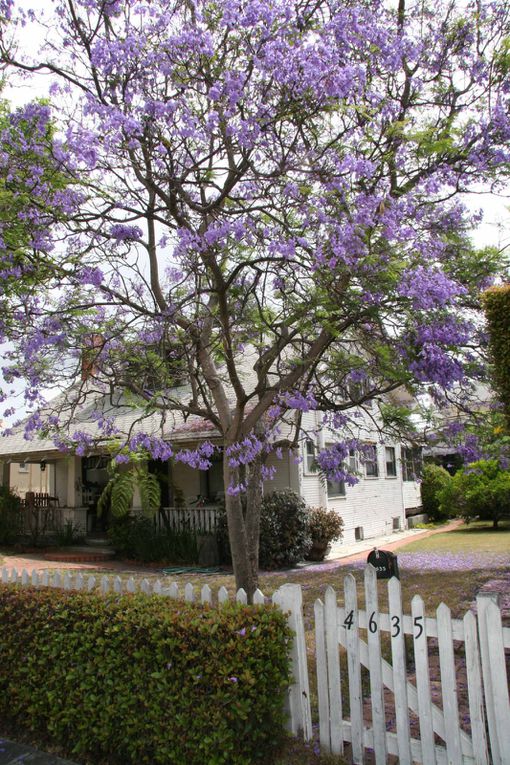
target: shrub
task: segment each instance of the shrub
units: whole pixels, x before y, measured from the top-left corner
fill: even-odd
[[[22,531],[22,516],[21,501],[19,497],[15,494],[6,486],[0,485],[0,544],[14,544]]]
[[[272,749],[281,742],[284,720],[283,701],[288,679],[288,652],[290,636],[283,613],[270,607],[248,607],[231,604],[216,608],[140,595],[110,596],[0,585],[0,713],[5,722],[65,748],[68,757],[87,757],[96,762],[104,758],[111,765],[165,765],[183,763],[190,765],[246,765],[270,762]]]
[[[263,568],[272,569],[290,566],[303,559],[311,546],[308,524],[308,508],[304,500],[290,488],[275,492],[263,497],[261,512],[259,564]]]
[[[303,499],[291,489],[287,489],[273,492],[263,497],[261,509],[259,555],[259,567],[266,569],[276,569],[291,566],[305,557],[312,544],[308,527],[308,507]],[[217,529],[217,538],[220,558],[223,563],[231,564],[231,557],[226,514],[223,506],[218,514]]]
[[[421,495],[423,511],[428,514],[430,520],[436,521],[445,519],[448,514],[448,507],[441,508],[439,497],[440,492],[450,484],[452,477],[447,470],[440,466],[433,464],[426,464],[423,469],[421,487]]]
[[[510,516],[510,471],[502,468],[497,460],[480,460],[469,465],[454,475],[450,483],[440,492],[439,497],[442,509],[446,512],[460,516],[467,520],[478,517],[484,520],[492,520],[494,529],[498,527],[499,519]]]
[[[57,530],[54,535],[57,546],[71,546],[83,542],[85,536],[83,530],[80,524],[76,524],[68,519]]]
[[[341,538],[343,534],[343,521],[336,511],[332,510],[328,510],[322,507],[311,508],[309,512],[309,531],[311,538],[313,544],[324,544],[329,545],[331,542]]]
[[[506,423],[507,431],[510,431],[510,284],[491,287],[483,293],[482,302],[486,317],[489,336],[489,348],[493,364],[492,370],[493,383],[502,404],[502,408]]]
[[[145,562],[161,561],[175,563],[197,563],[199,556],[199,548],[196,536],[192,531],[160,530],[156,529],[153,521],[145,516],[134,515],[114,519],[108,533],[113,547],[117,552],[125,557]]]

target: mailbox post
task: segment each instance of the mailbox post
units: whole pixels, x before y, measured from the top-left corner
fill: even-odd
[[[400,579],[397,556],[391,552],[374,548],[369,554],[367,558],[367,564],[371,564],[376,570],[377,579],[388,579],[394,576],[398,579]]]

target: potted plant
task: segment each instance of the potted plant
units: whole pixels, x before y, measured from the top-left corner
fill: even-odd
[[[343,529],[343,519],[333,510],[328,510],[322,507],[311,508],[309,514],[309,533],[312,540],[312,545],[306,557],[310,560],[315,561],[323,561],[329,550],[332,542],[342,537]]]

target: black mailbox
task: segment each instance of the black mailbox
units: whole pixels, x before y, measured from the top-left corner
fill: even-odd
[[[399,571],[397,558],[398,557],[391,552],[375,548],[368,554],[367,563],[372,565],[376,569],[377,575],[377,579],[388,579],[394,576],[399,579]]]

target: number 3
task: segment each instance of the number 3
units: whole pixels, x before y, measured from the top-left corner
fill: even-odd
[[[400,621],[399,617],[395,615],[395,616],[392,617],[392,621],[394,629],[394,633],[392,633],[392,637],[397,637],[400,633]]]

